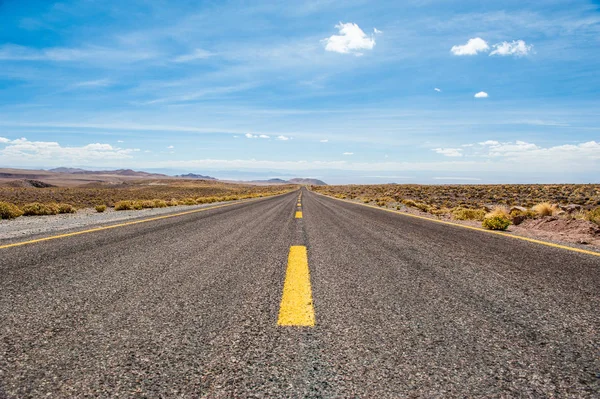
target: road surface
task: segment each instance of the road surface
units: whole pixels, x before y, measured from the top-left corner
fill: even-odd
[[[179,216],[0,249],[0,398],[53,397],[288,397],[292,398],[505,397],[600,397],[600,257],[412,218],[324,197],[303,189],[289,194]]]

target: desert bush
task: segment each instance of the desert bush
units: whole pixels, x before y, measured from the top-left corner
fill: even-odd
[[[182,201],[183,205],[196,205],[197,203],[197,201],[195,199],[191,198],[187,198]]]
[[[22,209],[24,215],[27,216],[53,215],[59,214],[60,210],[59,205],[55,203],[51,203],[45,204],[39,203],[34,203],[26,204]]]
[[[166,201],[158,199],[156,199],[152,202],[154,202],[154,207],[157,208],[164,208],[168,206]]]
[[[166,202],[167,206],[169,207],[174,206],[178,206],[179,204],[179,203],[176,199],[172,199],[167,201]]]
[[[19,217],[23,215],[23,212],[16,206],[10,203],[4,202],[0,202],[0,219],[11,219]]]
[[[510,221],[508,217],[499,215],[494,216],[485,217],[482,223],[482,226],[487,229],[494,230],[506,230],[510,224]]]
[[[154,201],[150,200],[143,200],[145,201],[140,201],[141,203],[141,207],[144,209],[150,209],[155,207],[155,205]]]
[[[590,221],[599,225],[600,225],[600,207],[598,207],[588,212],[586,216],[586,219]]]
[[[69,204],[63,203],[62,203],[58,205],[59,211],[60,214],[75,213],[76,213],[76,208]]]
[[[551,216],[556,213],[559,209],[557,206],[548,202],[543,202],[534,206],[532,209],[537,215],[541,217],[546,216]]]
[[[99,213],[100,213],[104,212],[107,208],[107,206],[103,204],[101,205],[97,205],[95,206],[95,210]]]
[[[115,204],[114,208],[116,211],[127,210],[133,210],[134,208],[134,202],[132,201],[119,201]]]
[[[453,217],[458,220],[476,220],[481,221],[484,219],[486,212],[482,209],[471,209],[459,207],[453,210],[452,213]]]

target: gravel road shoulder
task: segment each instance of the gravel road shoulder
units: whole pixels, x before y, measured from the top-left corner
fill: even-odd
[[[130,210],[116,211],[112,208],[108,208],[104,213],[98,213],[92,208],[80,209],[77,213],[42,216],[30,216],[9,220],[0,220],[0,240],[8,240],[18,238],[24,238],[51,233],[55,233],[99,225],[121,222],[134,219],[145,218],[173,213],[181,212],[228,203],[229,202],[217,202],[212,204],[192,205],[193,206],[183,205],[165,208],[159,208],[136,210]]]

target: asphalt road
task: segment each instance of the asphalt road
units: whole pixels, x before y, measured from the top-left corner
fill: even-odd
[[[207,211],[0,250],[0,398],[55,397],[322,397],[326,398],[471,397],[600,397],[600,258],[589,255],[407,217],[331,199],[302,190],[302,218],[296,218],[298,192]],[[278,325],[290,246],[306,247],[312,296],[314,327]]]

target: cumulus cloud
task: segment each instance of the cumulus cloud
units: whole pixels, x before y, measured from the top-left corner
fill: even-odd
[[[326,139],[323,139],[319,141],[322,143],[326,143],[330,140]]]
[[[432,150],[439,154],[444,155],[450,157],[461,157],[463,156],[462,151],[462,149],[456,148],[436,148]]]
[[[477,93],[473,96],[476,98],[487,98],[489,97],[488,93],[487,93],[483,91]]]
[[[322,40],[322,42],[325,46],[325,50],[328,51],[344,54],[353,54],[359,56],[363,55],[362,50],[372,50],[376,43],[373,36],[369,37],[364,32],[356,23],[343,23],[341,22],[335,26],[339,31],[339,35],[333,35],[328,38]]]
[[[0,137],[0,143],[7,143],[11,141],[11,140],[8,139],[3,137]]]
[[[354,153],[352,152],[344,152],[343,155],[354,155]]]
[[[493,140],[488,140],[486,141],[477,143],[480,145],[485,146],[495,146],[501,144],[497,141]],[[472,144],[471,145],[472,147]]]
[[[174,147],[175,146],[171,145],[166,148],[168,149],[174,149]]]
[[[283,135],[278,135],[280,136],[277,136],[276,140],[277,138],[277,140],[286,141],[290,139],[291,138]]]
[[[480,52],[484,52],[488,51],[490,47],[486,41],[478,37],[476,38],[469,39],[467,43],[463,45],[456,45],[452,47],[450,51],[455,55],[459,56],[470,55],[475,55]]]
[[[4,161],[17,164],[32,163],[38,163],[42,162],[50,164],[65,162],[87,163],[90,161],[98,161],[107,160],[111,161],[118,160],[129,159],[133,157],[133,153],[139,151],[139,149],[125,149],[102,143],[92,143],[84,146],[76,147],[64,147],[56,142],[30,141],[24,137],[19,139],[4,141],[7,145],[4,149],[0,150],[0,156]]]
[[[434,91],[439,92],[443,91],[442,90],[438,88],[434,88]]]
[[[522,40],[518,40],[510,42],[505,41],[501,43],[496,44],[493,46],[494,50],[488,55],[492,56],[494,55],[505,56],[510,56],[510,55],[518,57],[527,55],[533,51],[533,45],[528,45]]]

